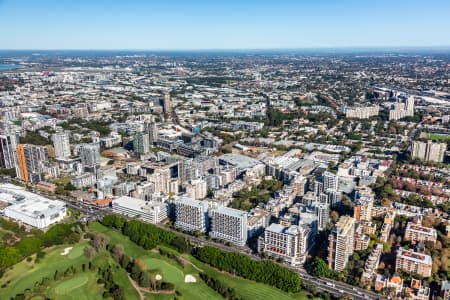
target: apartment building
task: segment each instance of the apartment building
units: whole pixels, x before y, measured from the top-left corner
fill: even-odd
[[[415,273],[424,277],[431,277],[432,261],[431,256],[410,250],[407,250],[401,247],[397,250],[396,261],[396,271],[401,270],[412,273]]]
[[[195,200],[191,198],[185,197],[181,197],[175,200],[175,226],[181,229],[188,231],[196,231],[205,233],[208,228],[208,202]]]
[[[306,224],[294,225],[288,227],[278,224],[273,223],[265,230],[263,244],[264,242],[263,252],[272,257],[281,258],[286,262],[292,265],[299,265],[305,262],[308,252],[314,244],[314,236],[315,238],[314,230]]]
[[[376,105],[375,106],[355,107],[349,107],[344,109],[347,118],[364,119],[368,119],[373,116],[377,116],[379,113],[379,107],[380,106]]]
[[[354,218],[347,216],[341,216],[339,220],[333,228],[331,233],[328,238],[329,242],[328,253],[328,264],[331,270],[340,271],[344,270],[348,261],[354,250],[354,242],[355,222]]]
[[[447,143],[439,143],[428,140],[427,142],[417,141],[413,141],[411,147],[411,154],[412,158],[417,158],[426,161],[443,162],[445,153],[447,148]]]
[[[2,168],[11,169],[15,167],[16,163],[16,157],[15,153],[18,140],[17,136],[12,134],[9,134],[5,135],[0,135],[0,167]]]
[[[56,133],[52,135],[52,139],[56,158],[69,158],[71,154],[70,149],[70,145],[69,134],[65,132],[56,132]]]
[[[239,246],[243,246],[246,244],[248,231],[247,230],[248,216],[247,212],[231,208],[225,207],[221,207],[210,210],[210,217],[211,227],[210,236],[214,238],[224,240],[232,243]]]
[[[405,240],[419,242],[429,242],[436,243],[437,237],[437,232],[434,228],[430,228],[417,224],[413,222],[408,222],[405,232]]]
[[[31,183],[35,184],[43,180],[43,164],[48,161],[48,149],[44,146],[38,146],[30,144],[19,144],[16,149],[17,161],[17,165],[16,170],[18,178],[27,183]]]

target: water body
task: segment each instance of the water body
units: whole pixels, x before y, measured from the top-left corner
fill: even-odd
[[[20,66],[12,64],[0,64],[0,70],[12,70],[20,68]]]

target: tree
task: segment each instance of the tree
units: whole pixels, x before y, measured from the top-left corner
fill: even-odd
[[[84,250],[84,254],[88,259],[90,262],[95,254],[95,249],[92,247],[88,245],[86,246],[85,246]]]
[[[92,243],[97,252],[98,252],[103,249],[105,249],[106,246],[109,242],[109,238],[105,235],[100,233],[96,235],[95,235],[92,240]]]
[[[329,268],[327,263],[321,258],[317,256],[313,259],[313,260],[311,264],[311,271],[314,276],[321,277],[330,277],[331,273],[331,271]]]
[[[0,248],[0,270],[3,270],[8,267],[20,261],[21,259],[20,251],[13,247],[6,247],[4,248]]]
[[[391,207],[391,201],[387,198],[383,198],[381,202],[382,206],[390,208],[388,207]]]
[[[333,210],[330,214],[330,217],[333,223],[336,223],[338,221],[339,217],[339,215],[337,211]]]
[[[124,248],[121,244],[117,244],[112,248],[111,253],[114,259],[118,262],[120,262],[124,254],[125,253]]]

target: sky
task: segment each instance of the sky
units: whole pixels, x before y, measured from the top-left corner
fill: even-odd
[[[142,1],[134,0],[0,0],[0,49],[114,49],[139,50],[243,49],[322,48],[351,47],[417,47],[450,46],[450,0],[258,0],[210,0],[206,1],[186,0]]]

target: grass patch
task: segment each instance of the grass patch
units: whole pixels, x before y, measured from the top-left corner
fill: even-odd
[[[238,295],[239,295],[245,299],[252,300],[270,300],[274,299],[281,300],[293,300],[308,299],[306,292],[295,293],[295,294],[285,292],[273,287],[238,277],[233,276],[229,274],[220,272],[190,256],[189,255],[188,259],[198,267],[202,269],[206,273],[218,279],[228,286],[235,289]]]
[[[56,294],[65,295],[69,293],[73,290],[78,288],[86,284],[89,280],[88,276],[85,274],[81,274],[77,276],[75,276],[60,283],[55,287],[55,292]]]
[[[91,230],[103,233],[107,235],[110,239],[110,244],[120,244],[124,246],[124,250],[129,256],[137,258],[146,255],[147,251],[133,242],[129,240],[129,238],[125,236],[121,233],[119,231],[110,229],[97,222],[94,222],[89,225],[89,227]]]
[[[221,296],[211,289],[199,278],[198,273],[192,266],[187,266],[183,268],[175,262],[162,256],[157,253],[152,253],[146,257],[140,257],[146,263],[148,270],[154,270],[162,276],[162,280],[175,284],[176,290],[181,292],[182,296],[178,298],[187,300],[190,299],[223,299]],[[185,283],[184,280],[187,274],[193,275],[197,279],[197,283]],[[150,299],[161,299],[161,297],[147,297]]]
[[[97,278],[96,273],[92,272],[86,273],[78,273],[71,277],[57,282],[50,287],[46,295],[52,299],[71,300],[88,300],[101,299],[103,292],[103,286],[98,284],[97,283]]]
[[[441,134],[437,134],[430,133],[426,134],[426,138],[429,139],[436,141],[446,141],[450,140],[450,135]]]
[[[67,255],[69,259],[75,259],[83,255],[83,250],[84,252],[85,245],[81,245],[83,246],[76,246],[72,249],[68,255]]]
[[[24,260],[9,269],[0,280],[0,285],[10,282],[6,287],[0,289],[0,295],[5,299],[9,299],[19,293],[22,293],[25,289],[34,287],[35,282],[41,281],[45,277],[53,278],[55,271],[63,272],[72,265],[79,266],[84,263],[88,263],[87,258],[83,255],[68,261],[66,256],[60,255],[68,245],[61,245],[63,246],[52,247],[45,250],[46,255],[39,263],[35,263],[34,260],[30,262]],[[79,247],[83,249],[87,242],[82,242],[77,244],[72,251]]]

